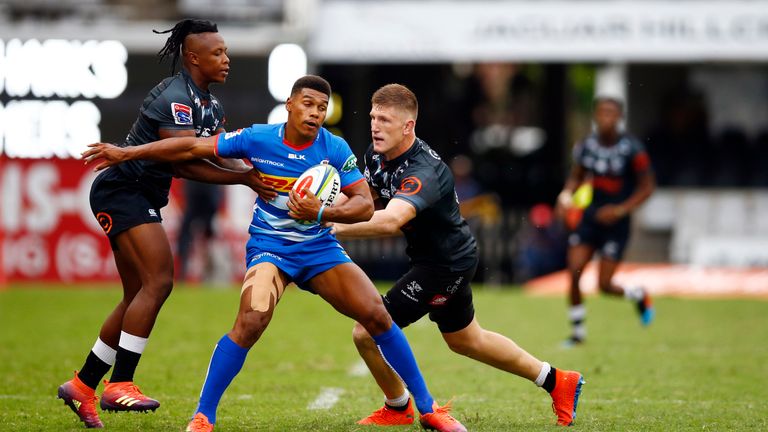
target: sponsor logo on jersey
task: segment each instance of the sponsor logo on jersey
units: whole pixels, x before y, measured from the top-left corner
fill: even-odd
[[[235,131],[228,132],[224,134],[224,139],[227,140],[232,138],[241,134],[243,130],[244,129],[240,128]]]
[[[352,155],[350,155],[344,163],[340,171],[346,173],[351,171],[356,168],[357,168],[357,160],[356,156]]]
[[[256,157],[253,157],[249,159],[255,163],[261,163],[277,167],[284,167],[284,163],[260,158]]]
[[[417,194],[421,190],[422,186],[421,180],[414,176],[410,176],[403,179],[401,183],[400,188],[396,194],[400,195],[408,196]]]
[[[171,108],[175,123],[179,125],[193,125],[192,115],[192,111],[191,107],[183,104],[177,103],[171,103]]]
[[[268,175],[262,173],[262,181],[268,185],[272,186],[279,192],[289,192],[292,188],[297,178],[293,177],[284,177],[280,176]]]
[[[306,160],[306,155],[302,155],[290,153],[288,155],[288,159],[297,160]]]

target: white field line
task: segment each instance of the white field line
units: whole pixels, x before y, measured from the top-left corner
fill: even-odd
[[[345,391],[345,389],[333,387],[323,387],[320,393],[313,401],[308,404],[307,409],[310,410],[326,410],[331,408],[339,401],[340,397]]]

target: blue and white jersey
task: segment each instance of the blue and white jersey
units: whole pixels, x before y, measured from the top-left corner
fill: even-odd
[[[294,242],[302,242],[329,234],[329,229],[315,222],[300,222],[288,216],[289,193],[298,177],[307,169],[314,165],[326,163],[335,167],[339,172],[342,190],[365,180],[357,166],[357,160],[345,140],[332,134],[324,128],[320,128],[318,135],[313,142],[297,145],[287,142],[284,137],[285,124],[255,124],[246,129],[240,129],[220,135],[216,145],[216,154],[221,157],[230,158],[247,158],[262,175],[264,182],[274,186],[279,196],[268,202],[258,197],[255,204],[253,217],[249,230],[250,235],[270,236]]]

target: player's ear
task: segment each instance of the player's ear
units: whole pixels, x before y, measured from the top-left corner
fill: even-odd
[[[412,119],[408,119],[405,124],[403,131],[404,135],[412,135],[415,127],[415,121]]]
[[[189,62],[193,65],[199,65],[199,59],[196,53],[192,51],[188,51],[186,54]]]

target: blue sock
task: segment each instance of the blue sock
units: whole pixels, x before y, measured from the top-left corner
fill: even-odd
[[[199,412],[205,414],[211,423],[216,423],[216,413],[217,407],[224,392],[233,379],[240,371],[244,363],[247,354],[249,350],[241,347],[231,340],[228,335],[224,335],[217,343],[210,361],[208,370],[200,397],[198,406],[195,413]]]
[[[414,397],[414,401],[420,413],[424,414],[432,412],[433,399],[420,372],[412,351],[404,334],[400,328],[394,322],[388,331],[373,337],[385,359],[405,383],[408,389]]]

